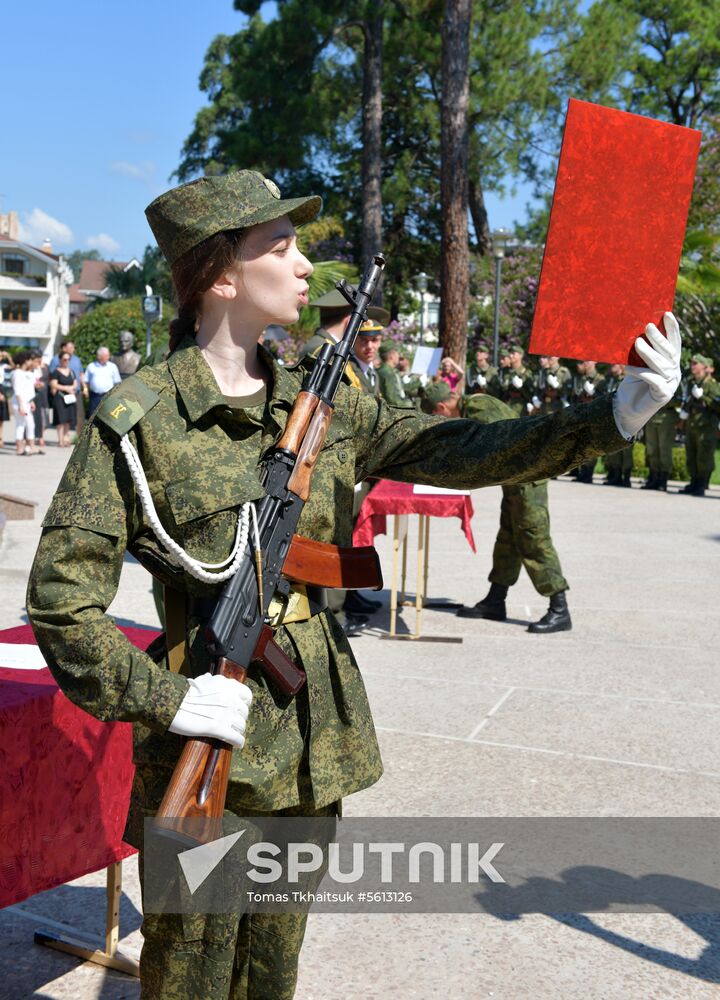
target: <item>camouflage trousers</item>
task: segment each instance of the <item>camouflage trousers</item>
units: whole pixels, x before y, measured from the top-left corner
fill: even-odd
[[[643,430],[646,452],[646,463],[650,471],[671,474],[673,465],[672,456],[672,449],[675,437],[675,427],[677,420],[677,415],[674,409],[652,417]]]
[[[308,913],[214,913],[164,914],[146,913],[141,928],[144,939],[140,960],[141,1000],[292,1000],[295,994],[299,956],[305,933]],[[298,806],[269,814],[240,810],[242,816],[312,816],[332,818],[339,814],[339,802],[326,807]],[[315,892],[326,871],[324,866],[297,885],[299,890]],[[143,853],[139,857],[141,888],[143,884]]]
[[[504,486],[499,530],[493,552],[493,566],[488,578],[491,583],[509,587],[517,582],[522,565],[524,566],[537,592],[544,596],[550,596],[570,588],[561,570],[559,558],[551,540],[548,504],[547,480],[536,483],[519,486]]]
[[[633,464],[633,445],[629,445],[628,447],[602,457],[606,470],[617,470],[621,475],[632,471]]]
[[[685,437],[686,460],[688,471],[693,478],[708,478],[714,470],[716,439],[715,429],[717,425],[715,418],[711,421],[699,422],[691,426],[686,426]]]

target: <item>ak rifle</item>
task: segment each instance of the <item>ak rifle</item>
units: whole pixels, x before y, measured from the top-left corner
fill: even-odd
[[[245,556],[236,574],[224,585],[206,628],[206,641],[215,672],[243,682],[251,663],[258,663],[272,683],[286,696],[295,695],[305,682],[305,675],[274,641],[266,615],[273,596],[288,597],[292,582],[349,589],[381,586],[382,580],[375,549],[346,549],[296,536],[295,531],[311,487],[311,478],[332,418],[335,397],[357,336],[375,292],[385,264],[384,256],[376,254],[357,289],[342,280],[336,286],[353,308],[344,335],[337,344],[324,344],[312,369],[307,374],[290,413],[283,434],[264,464],[263,496],[256,506],[261,552],[259,559],[249,538]],[[231,764],[232,745],[210,738],[188,738],[155,818],[155,829],[183,840],[205,842],[219,837]]]

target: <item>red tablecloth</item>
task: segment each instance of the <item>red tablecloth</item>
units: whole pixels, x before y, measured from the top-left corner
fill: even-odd
[[[353,534],[353,545],[358,546],[373,545],[374,535],[386,533],[386,515],[420,514],[438,517],[459,517],[465,535],[474,553],[475,545],[471,525],[473,510],[470,496],[457,494],[417,494],[413,492],[413,485],[394,481],[380,480],[365,499],[360,510]]]
[[[48,670],[3,669],[0,663],[0,908],[107,866],[135,852],[122,839],[133,775],[131,725],[124,723],[101,723],[71,703],[60,691]],[[1,643],[35,643],[30,625],[0,631]],[[146,648],[158,632],[129,628],[122,630],[141,650]]]

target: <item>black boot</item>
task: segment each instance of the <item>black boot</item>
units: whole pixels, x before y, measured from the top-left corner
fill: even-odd
[[[356,591],[350,591],[347,595],[343,606],[345,611],[349,612],[356,615],[370,615],[381,607],[381,602],[367,599],[363,595]]]
[[[618,484],[619,474],[619,470],[615,468],[608,469],[604,484],[613,486]]]
[[[690,480],[679,492],[682,494],[690,495],[694,495],[697,488],[698,482],[697,477],[693,476]]]
[[[561,591],[551,596],[548,610],[540,620],[529,625],[527,631],[533,633],[548,633],[572,630],[572,623],[567,604],[565,591]]]
[[[506,612],[505,599],[508,591],[508,587],[492,583],[489,591],[485,598],[472,607],[466,606],[460,607],[456,613],[458,617],[486,619],[500,621],[506,621]]]
[[[658,475],[658,484],[656,487],[657,490],[667,492],[668,472],[659,472]]]
[[[631,472],[627,471],[622,475],[621,482],[618,484],[626,488],[632,488],[631,479]]]
[[[648,477],[645,483],[641,488],[647,490],[656,490],[660,488],[658,483],[660,474],[654,470],[650,470]]]

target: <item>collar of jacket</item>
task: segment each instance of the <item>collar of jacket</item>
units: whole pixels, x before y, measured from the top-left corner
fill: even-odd
[[[196,423],[214,408],[227,405],[210,367],[192,337],[186,337],[168,359],[168,368],[192,422]],[[258,345],[259,356],[271,373],[271,381],[269,387],[269,410],[280,428],[284,429],[287,417],[299,389],[298,381],[283,366],[279,365],[272,355],[263,345]]]

